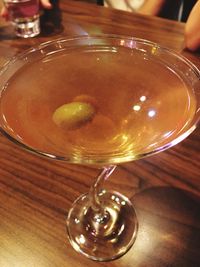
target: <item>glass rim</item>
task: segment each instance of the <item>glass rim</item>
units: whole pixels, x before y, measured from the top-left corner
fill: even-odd
[[[0,132],[5,136],[11,141],[26,150],[35,154],[38,154],[44,157],[61,161],[65,161],[69,163],[79,164],[84,165],[107,165],[118,164],[128,162],[152,155],[165,150],[169,148],[174,146],[179,143],[187,137],[196,129],[200,119],[198,116],[195,120],[186,131],[181,132],[177,137],[163,145],[164,146],[159,146],[151,151],[149,151],[146,153],[141,153],[137,155],[132,155],[128,156],[126,155],[119,157],[114,157],[108,160],[107,154],[102,154],[98,157],[96,154],[94,159],[93,156],[82,156],[78,159],[75,160],[73,156],[68,155],[62,156],[55,153],[49,153],[30,146],[18,140],[10,134],[0,125]],[[158,49],[175,57],[182,62],[190,67],[195,75],[200,78],[200,71],[198,67],[192,62],[184,56],[177,52],[173,50],[159,44],[155,42],[149,40],[127,35],[107,34],[98,34],[96,35],[77,35],[70,37],[67,36],[59,38],[36,45],[20,53],[13,57],[4,64],[0,69],[0,76],[4,74],[11,65],[15,64],[19,60],[33,53],[56,44],[68,43],[80,40],[101,39],[122,39],[131,40],[144,45],[154,46]],[[3,90],[0,87],[0,99]],[[200,108],[196,108],[196,112],[200,112]],[[107,159],[104,161],[104,157]]]

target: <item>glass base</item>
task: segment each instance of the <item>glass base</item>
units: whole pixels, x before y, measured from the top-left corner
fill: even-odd
[[[36,36],[40,34],[40,23],[39,16],[34,16],[36,17],[20,19],[15,19],[15,21],[13,22],[15,30],[15,34],[19,37],[26,38],[28,38]]]
[[[94,213],[90,206],[90,199],[88,194],[83,195],[76,200],[68,214],[67,223],[67,230],[70,242],[76,251],[83,254],[90,259],[98,261],[109,261],[120,257],[126,253],[132,246],[136,238],[138,228],[138,224],[135,211],[130,201],[122,195],[116,192],[106,192],[104,189],[99,196],[99,200],[101,204],[105,209],[103,215],[97,214]]]

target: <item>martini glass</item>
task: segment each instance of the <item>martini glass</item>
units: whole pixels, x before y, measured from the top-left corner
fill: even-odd
[[[103,189],[104,182],[111,174],[118,164],[139,159],[164,150],[178,143],[188,136],[196,127],[199,116],[200,76],[199,70],[185,58],[169,50],[149,41],[131,37],[111,35],[101,35],[66,38],[42,44],[29,50],[13,59],[1,70],[0,81],[1,94],[0,101],[0,118],[1,132],[11,140],[28,150],[51,159],[65,161],[69,163],[88,165],[99,168],[101,172],[88,193],[79,197],[68,212],[66,223],[69,239],[75,250],[94,260],[107,261],[118,258],[127,252],[133,244],[137,236],[138,226],[136,212],[131,202],[124,196],[118,192],[109,192]]]

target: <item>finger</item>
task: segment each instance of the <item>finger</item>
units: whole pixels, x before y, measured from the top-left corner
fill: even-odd
[[[51,2],[50,4],[49,0],[41,0],[41,3],[43,7],[47,9],[51,9],[52,7]]]
[[[143,5],[139,8],[138,13],[140,13],[146,15],[150,15],[154,16],[158,15],[161,10],[163,6],[166,1],[167,0],[146,0]]]
[[[1,11],[1,14],[0,14],[3,18],[8,19],[8,10],[5,8],[7,7],[3,7]]]
[[[187,48],[193,51],[198,50],[196,49],[200,48],[200,33],[199,29],[200,21],[200,1],[197,1],[197,2],[193,8],[186,23],[185,32],[185,43]]]

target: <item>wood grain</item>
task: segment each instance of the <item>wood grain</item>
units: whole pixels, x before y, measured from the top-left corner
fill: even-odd
[[[199,175],[200,165],[199,143],[200,145],[199,128],[193,134],[180,144],[166,151],[148,158],[119,166],[104,186],[117,190],[128,196],[136,207],[139,223],[139,229],[136,243],[127,254],[118,260],[107,263],[93,262],[76,253],[72,248],[67,239],[65,225],[65,219],[68,211],[73,202],[79,195],[88,191],[90,186],[93,182],[98,170],[87,167],[71,165],[48,160],[29,153],[8,141],[4,136],[0,135],[0,267],[56,267],[73,266],[77,267],[90,266],[129,267],[200,267],[200,179]],[[157,18],[138,15],[102,7],[91,4],[68,0],[54,3],[55,10],[43,13],[43,31],[39,37],[31,39],[20,39],[13,36],[12,27],[8,22],[0,21],[0,65],[4,64],[9,58],[30,47],[59,37],[95,33],[111,33],[135,36],[157,42],[184,55],[200,67],[199,53],[193,54],[184,49],[184,24],[174,22]]]

